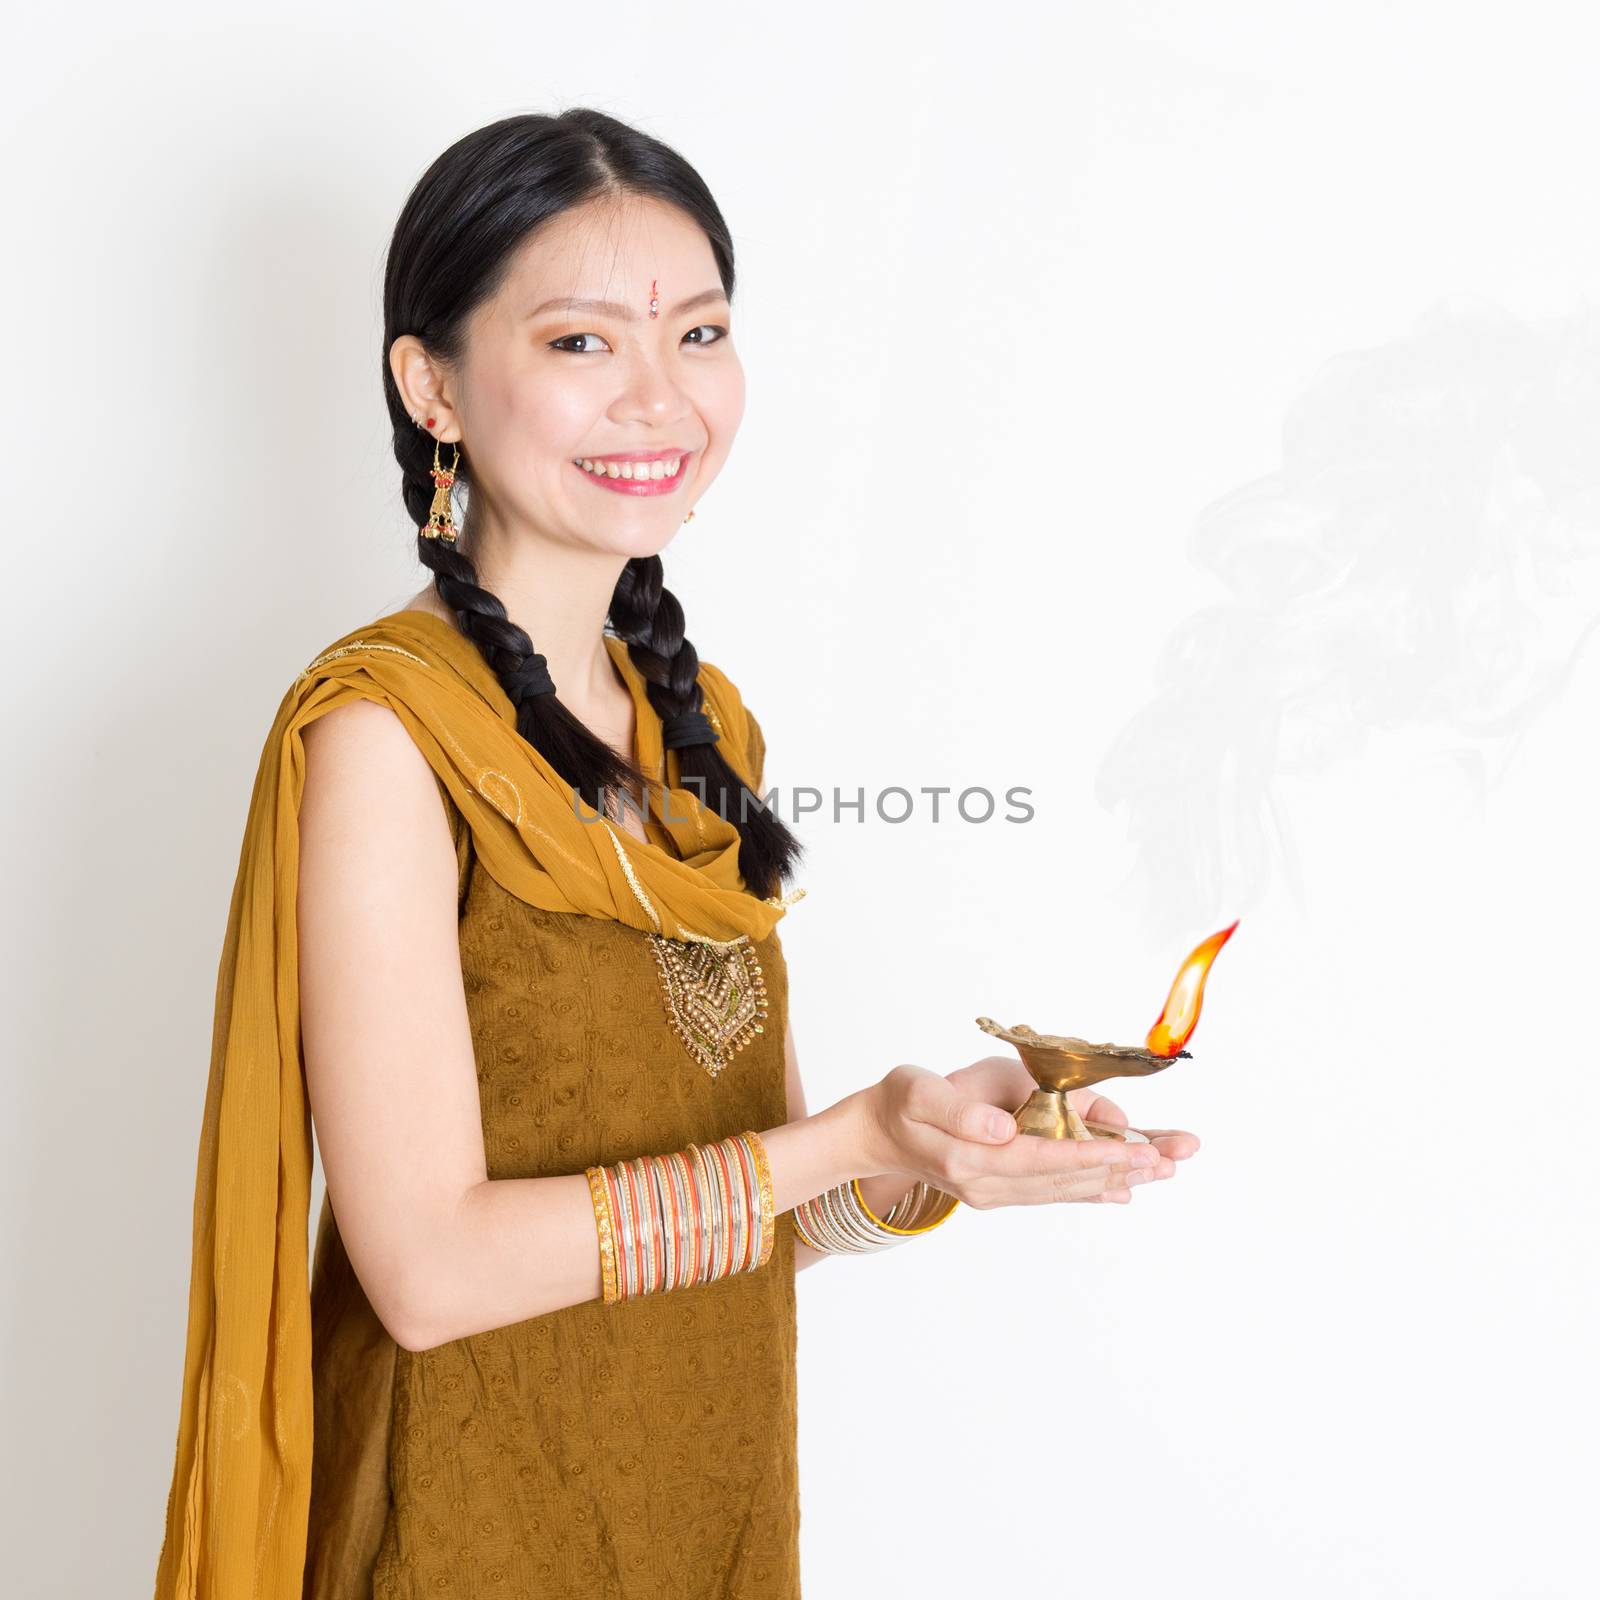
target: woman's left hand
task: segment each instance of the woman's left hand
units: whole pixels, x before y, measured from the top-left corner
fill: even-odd
[[[1013,1112],[1019,1110],[1037,1084],[1017,1056],[990,1056],[945,1075],[947,1080],[970,1096]],[[1140,1129],[1162,1155],[1162,1161],[1138,1176],[1162,1180],[1174,1176],[1177,1161],[1188,1159],[1200,1148],[1200,1141],[1193,1133],[1172,1129]],[[1066,1098],[1082,1119],[1118,1128],[1128,1128],[1128,1117],[1118,1105],[1094,1087],[1068,1091]],[[1090,1197],[1093,1201],[1130,1202],[1131,1188],[1109,1189]]]

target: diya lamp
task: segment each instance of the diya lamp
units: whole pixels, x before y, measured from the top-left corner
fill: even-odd
[[[975,1019],[980,1029],[1013,1045],[1038,1086],[1014,1114],[1021,1133],[1055,1139],[1113,1138],[1129,1142],[1151,1142],[1137,1131],[1084,1120],[1067,1101],[1067,1092],[1120,1076],[1146,1076],[1165,1069],[1176,1059],[1193,1057],[1184,1047],[1198,1020],[1206,979],[1216,954],[1238,926],[1238,920],[1198,945],[1180,966],[1159,1019],[1150,1030],[1142,1047],[1091,1043],[1075,1037],[1040,1034],[1023,1023],[1007,1029],[986,1016]]]

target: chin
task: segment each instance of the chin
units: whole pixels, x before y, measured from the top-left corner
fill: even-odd
[[[629,559],[653,557],[670,545],[683,526],[681,520],[675,518],[671,523],[660,529],[648,529],[632,530],[612,547],[615,551]]]

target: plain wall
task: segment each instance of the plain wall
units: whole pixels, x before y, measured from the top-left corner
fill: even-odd
[[[813,1110],[910,1061],[945,1072],[996,1049],[973,1017],[1138,1043],[1190,947],[1236,917],[1186,1062],[1113,1092],[1136,1122],[1196,1131],[1201,1153],[1129,1204],[963,1211],[940,1233],[875,1258],[828,1261],[800,1277],[802,1556],[808,1595],[1151,1592],[1219,1600],[1564,1597],[1587,1593],[1594,1394],[1595,730],[1600,724],[1600,311],[1593,37],[1578,6],[1417,3],[996,6],[368,6],[47,8],[11,26],[5,328],[10,486],[9,1062],[5,1074],[7,1508],[12,1592],[33,1597],[147,1593],[155,1569],[178,1416],[195,1162],[219,954],[253,774],[280,696],[318,648],[421,586],[380,400],[379,287],[389,231],[411,183],[449,142],[504,114],[592,102],[675,143],[704,173],[735,231],[748,412],[729,464],[664,558],[702,657],[729,671],[766,729],[772,783],[868,794],[867,818],[804,820],[806,897],[783,922],[795,1029]],[[879,820],[880,789],[1030,787],[1032,821]]]

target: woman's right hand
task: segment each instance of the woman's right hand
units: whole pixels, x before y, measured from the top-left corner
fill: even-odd
[[[1154,1178],[1166,1157],[1151,1145],[1133,1145],[1110,1139],[1056,1140],[1019,1135],[1014,1117],[989,1102],[968,1096],[943,1076],[915,1065],[901,1064],[863,1093],[862,1134],[868,1173],[893,1172],[921,1179],[977,1210],[1086,1200]]]

